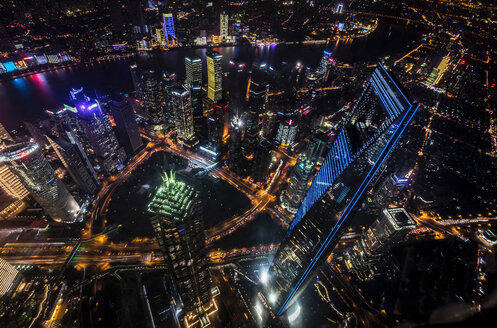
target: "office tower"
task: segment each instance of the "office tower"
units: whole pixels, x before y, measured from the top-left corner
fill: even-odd
[[[136,63],[135,63],[131,65],[130,66],[130,72],[132,77],[133,85],[135,90],[136,96],[139,100],[139,101],[143,101],[143,88],[141,76],[142,72],[141,71]]]
[[[259,183],[264,184],[269,174],[272,162],[271,154],[272,148],[271,143],[262,138],[254,148],[252,164],[252,172],[250,175],[253,179],[255,183]]]
[[[169,75],[165,76],[159,74],[153,70],[143,70],[135,65],[131,65],[131,73],[136,92],[136,94],[140,101],[140,106],[149,118],[149,123],[152,130],[159,132],[164,129],[166,122],[166,117],[165,112],[167,100],[166,95],[166,89],[164,85],[165,82],[169,82]]]
[[[409,183],[409,179],[398,173],[392,173],[385,178],[375,190],[372,197],[372,202],[369,206],[375,209],[381,209],[385,208],[394,203],[397,198],[401,193],[402,191],[406,189]]]
[[[205,118],[205,122],[207,131],[207,142],[215,146],[219,147],[222,141],[223,135],[223,128],[224,124],[222,120],[222,116],[220,116],[216,113],[213,113]]]
[[[148,26],[145,21],[144,12],[144,5],[142,0],[128,0],[128,15],[130,16],[133,33],[138,37],[146,36],[149,32]]]
[[[112,27],[112,32],[114,41],[120,41],[124,40],[125,27],[123,13],[123,8],[122,3],[118,0],[110,0],[109,3],[109,9]]]
[[[98,191],[99,181],[95,172],[87,156],[73,131],[68,124],[65,133],[58,136],[47,136],[47,139],[73,180],[80,189],[89,194],[94,194]]]
[[[76,202],[63,183],[59,180],[54,171],[44,157],[38,144],[31,142],[17,143],[0,152],[0,161],[7,165],[16,176],[20,179],[24,186],[52,219],[59,222],[72,222],[76,213],[79,209],[79,205]]]
[[[331,52],[325,50],[322,57],[318,68],[318,72],[320,76],[322,76],[326,73],[328,66],[332,60],[331,56],[332,56]]]
[[[403,91],[402,87],[380,63],[345,121],[335,136],[332,146],[304,198],[275,256],[269,272],[268,293],[273,308],[279,316],[294,301],[319,266],[330,254],[360,203],[369,185],[392,151],[416,112],[418,107],[410,101]]]
[[[202,86],[202,62],[200,57],[196,56],[192,55],[194,56],[186,56],[185,59],[186,82],[188,84],[198,85]]]
[[[235,115],[231,120],[230,125],[230,166],[235,173],[241,174],[243,168],[248,168],[248,163],[246,159],[245,162],[242,158],[242,150],[241,143],[242,145],[243,124],[241,119],[239,115]]]
[[[314,168],[314,162],[310,161],[306,155],[301,155],[298,159],[290,174],[290,176],[287,188],[282,195],[280,199],[283,207],[289,212],[294,214],[297,213],[299,207],[302,202],[309,187],[309,182],[313,176]]]
[[[81,127],[84,132],[84,137],[88,142],[91,152],[102,169],[109,175],[115,172],[124,164],[126,157],[124,149],[119,144],[113,130],[109,119],[107,115],[103,113],[98,102],[93,101],[77,103],[78,116]]]
[[[283,119],[283,120],[279,125],[276,140],[280,145],[286,147],[292,144],[295,140],[298,128],[297,121],[293,119],[289,118],[291,119]]]
[[[428,77],[426,81],[427,85],[433,86],[437,85],[443,76],[450,62],[451,58],[448,54],[442,58],[442,59],[437,67],[433,69],[433,70]]]
[[[19,179],[4,163],[0,163],[0,189],[6,194],[16,199],[22,199],[29,194],[28,190],[26,189]]]
[[[165,43],[165,39],[164,30],[159,28],[156,28],[155,31],[155,36],[157,43],[159,46],[163,46]]]
[[[307,159],[311,162],[315,164],[318,160],[320,158],[321,158],[326,147],[326,144],[329,138],[330,138],[327,134],[323,132],[318,130],[314,134],[309,142],[309,144],[306,153]]]
[[[267,96],[269,85],[267,74],[263,71],[256,67],[254,67],[251,74],[250,78],[249,93],[249,98],[248,100],[249,104],[249,108],[259,112],[263,111],[267,100]]]
[[[222,99],[222,55],[218,53],[213,51],[209,51],[206,55],[207,66],[208,80],[208,97],[211,101],[216,102]]]
[[[173,14],[171,13],[165,13],[167,14],[163,14],[163,22],[165,39],[168,44],[173,45],[175,41],[176,37],[175,33],[174,22]]]
[[[400,241],[412,230],[416,228],[417,224],[404,208],[389,208],[382,211],[379,217],[363,234],[360,240],[345,254],[344,259],[345,266],[362,280],[366,280],[371,279],[377,269],[378,264],[384,257],[386,252],[396,243]]]
[[[167,71],[162,73],[162,77],[161,82],[162,91],[164,94],[163,98],[166,106],[163,106],[164,116],[165,120],[170,124],[174,124],[174,115],[172,103],[172,91],[177,87],[177,83],[176,74]]]
[[[192,110],[193,116],[193,122],[195,135],[199,138],[203,135],[204,131],[204,117],[202,99],[202,87],[198,84],[191,84],[187,86],[190,93]]]
[[[128,99],[121,96],[115,96],[111,102],[110,107],[110,111],[114,119],[116,126],[117,137],[120,143],[124,148],[128,157],[133,157],[142,146],[143,148],[143,141],[142,141],[136,120],[134,111]]]
[[[262,121],[262,125],[261,134],[262,138],[267,139],[265,140],[271,141],[274,137],[274,133],[276,125],[277,116],[274,112],[268,111],[263,115]]]
[[[189,148],[195,146],[198,142],[195,136],[193,120],[192,104],[191,101],[190,93],[186,88],[178,88],[172,91],[172,100],[175,122],[177,133],[178,138],[179,142]]]
[[[220,36],[221,36],[223,41],[225,41],[228,35],[228,15],[225,13],[221,13],[220,16]]]
[[[35,142],[37,142],[40,146],[45,147],[48,145],[47,141],[45,137],[45,133],[43,132],[43,128],[40,126],[41,122],[36,123],[32,123],[27,121],[23,122],[27,129],[30,135],[31,135]]]
[[[175,310],[179,312],[182,308],[184,316],[189,312],[201,309],[211,300],[211,281],[206,254],[203,220],[202,205],[197,191],[187,183],[176,179],[172,171],[170,177],[165,173],[162,183],[148,206],[148,212],[152,214],[150,220],[160,248],[170,268],[170,272],[167,276],[169,287],[173,295],[179,295],[180,300],[176,300]]]
[[[13,138],[11,136],[2,124],[0,122],[0,150],[4,149],[5,148],[10,144],[14,142]]]
[[[21,277],[20,273],[10,264],[6,261],[0,258],[0,298],[2,298],[6,295],[11,293],[17,286],[17,283],[20,281]]]

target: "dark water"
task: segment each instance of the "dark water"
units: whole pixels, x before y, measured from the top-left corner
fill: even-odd
[[[180,79],[184,76],[184,56],[194,53],[205,58],[206,48],[196,49],[179,49],[153,54],[89,65],[83,65],[34,75],[9,81],[0,82],[0,122],[10,129],[15,128],[24,118],[41,116],[44,110],[57,108],[68,101],[69,88],[83,86],[91,94],[95,90],[101,93],[132,92],[133,87],[129,70],[129,63],[137,60],[140,64],[156,67],[164,68],[176,73]],[[385,56],[395,56],[413,47],[420,37],[422,32],[415,26],[396,24],[384,21],[379,23],[378,28],[368,36],[360,39],[333,42],[327,46],[338,60],[350,63],[361,61],[375,61]],[[236,57],[250,65],[251,61],[263,61],[270,65],[277,65],[282,62],[294,63],[299,62],[310,67],[318,66],[325,45],[275,45],[270,47],[247,46],[227,47],[214,49],[223,54],[224,65],[225,69],[229,68],[229,60]]]

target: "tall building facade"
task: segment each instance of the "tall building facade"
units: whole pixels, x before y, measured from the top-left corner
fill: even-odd
[[[9,147],[0,152],[0,161],[7,165],[18,178],[20,179],[24,186],[52,219],[61,222],[72,222],[75,215],[79,209],[79,205],[76,202],[63,183],[59,180],[54,171],[44,157],[38,144],[31,142],[24,142]]]
[[[164,29],[165,41],[169,43],[169,44],[173,44],[174,43],[176,38],[175,31],[174,22],[174,18],[172,13],[165,13],[167,14],[163,14],[163,23]]]
[[[265,140],[272,141],[273,139],[277,121],[277,114],[271,111],[268,111],[263,115],[262,119],[262,123],[261,134],[262,138],[267,139]]]
[[[222,55],[213,51],[209,51],[206,56],[207,65],[208,81],[208,97],[211,101],[216,102],[222,99],[222,74],[223,76],[222,67]]]
[[[403,208],[388,208],[382,210],[378,219],[366,230],[361,238],[344,256],[344,263],[348,270],[352,271],[362,280],[366,280],[370,279],[374,276],[377,265],[384,257],[386,252],[405,237],[409,232],[417,227],[416,223],[407,211]]]
[[[71,177],[78,187],[80,189],[89,194],[94,194],[98,191],[99,181],[95,172],[87,156],[78,140],[71,129],[66,129],[66,137],[59,137],[47,136],[48,141],[61,161]]]
[[[276,140],[280,145],[286,147],[291,145],[295,140],[297,133],[298,128],[297,121],[293,119],[286,119],[279,123],[279,125]]]
[[[309,160],[305,155],[301,155],[297,161],[291,172],[287,188],[281,197],[281,202],[283,207],[289,212],[294,214],[297,212],[300,205],[309,187],[309,181],[311,180],[314,169],[314,163]]]
[[[139,149],[143,147],[143,141],[142,141],[136,120],[134,111],[128,99],[121,96],[115,96],[111,102],[110,106],[110,110],[115,122],[116,126],[117,135],[119,142],[124,148],[128,157],[134,156]]]
[[[6,261],[0,258],[0,298],[4,297],[7,294],[11,292],[13,288],[20,279],[21,275],[13,266]]]
[[[182,309],[184,314],[193,311],[201,310],[212,299],[211,290],[212,283],[207,261],[203,223],[203,213],[201,201],[196,190],[185,182],[176,179],[173,173],[169,177],[166,172],[163,181],[148,206],[148,211],[152,215],[150,219],[161,250],[165,257],[170,269],[168,284],[176,299],[176,310]]]
[[[196,56],[186,56],[185,58],[186,84],[193,85],[201,85],[202,83],[202,61],[200,57]]]
[[[25,188],[17,176],[4,164],[0,162],[0,188],[3,192],[12,197],[16,199],[21,199],[25,197],[29,194],[28,190]]]
[[[0,150],[6,148],[9,144],[14,142],[13,138],[11,136],[2,124],[0,122]]]
[[[5,164],[0,163],[0,189],[6,194],[15,199],[22,199],[28,195],[29,193],[26,188],[22,185],[21,181],[15,176]],[[14,139],[12,137],[0,122],[0,151],[7,148],[10,145],[14,143]]]
[[[250,79],[249,92],[249,108],[250,108],[259,112],[262,112],[266,103],[269,86],[268,77],[266,73],[255,66],[252,71]]]
[[[225,13],[221,13],[220,16],[220,36],[222,37],[223,41],[225,41],[229,33],[228,26],[229,26],[228,22],[229,20],[229,16]]]
[[[204,132],[204,116],[202,98],[202,89],[200,85],[196,84],[191,84],[187,87],[190,93],[192,110],[193,116],[193,120],[194,130],[196,137],[200,139]]]
[[[84,136],[91,148],[91,152],[100,166],[106,174],[111,174],[118,170],[124,164],[126,157],[125,151],[119,144],[111,124],[108,116],[101,111],[100,104],[96,101],[92,100],[87,102],[79,102],[76,106],[81,127],[84,132]]]
[[[191,147],[195,146],[198,142],[195,136],[193,117],[192,106],[190,92],[185,88],[178,88],[172,91],[172,101],[174,113],[176,128],[179,142],[187,147]]]
[[[333,144],[304,198],[275,256],[268,274],[269,280],[267,289],[271,305],[280,316],[298,296],[314,273],[316,268],[324,261],[333,249],[357,208],[371,182],[390,154],[419,108],[409,100],[402,87],[383,66],[379,64],[348,117],[335,137]]]

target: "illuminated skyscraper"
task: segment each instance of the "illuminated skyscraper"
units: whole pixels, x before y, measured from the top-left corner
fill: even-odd
[[[303,200],[307,191],[309,187],[309,182],[312,177],[312,174],[314,170],[314,163],[309,160],[305,155],[301,155],[293,168],[289,179],[288,186],[281,197],[282,205],[288,212],[295,214]]]
[[[276,125],[277,120],[277,116],[274,112],[268,111],[263,115],[262,121],[261,136],[267,140],[271,142],[274,137],[274,133]]]
[[[6,165],[0,162],[0,189],[5,193],[15,199],[21,199],[27,196],[29,193],[19,180],[11,171]],[[11,144],[15,142],[8,132],[0,122],[0,151],[7,148]]]
[[[23,185],[17,176],[13,173],[11,171],[4,163],[0,163],[0,189],[5,193],[17,199],[21,199],[27,196],[29,193]]]
[[[111,124],[108,116],[103,113],[98,102],[94,100],[77,103],[78,116],[81,127],[84,132],[87,141],[91,148],[93,155],[100,166],[108,174],[112,174],[124,164],[126,157],[125,151],[119,144]]]
[[[202,61],[200,57],[196,56],[188,56],[186,57],[185,58],[185,62],[186,80],[187,84],[192,84],[201,85],[202,83]]]
[[[208,97],[211,101],[216,102],[222,99],[222,55],[216,52],[211,51],[207,53],[206,58],[207,63],[208,83]]]
[[[176,38],[174,24],[174,18],[172,13],[166,13],[168,14],[163,14],[163,18],[164,32],[166,42],[172,44],[174,43]]]
[[[0,122],[0,150],[5,148],[7,147],[9,143],[13,143],[14,141],[10,134],[8,132],[2,124]]]
[[[66,127],[62,133],[58,136],[47,136],[47,139],[73,180],[80,189],[89,194],[95,194],[99,185],[99,181],[91,164],[79,141],[70,125],[66,125]]]
[[[183,310],[183,316],[192,311],[201,311],[212,299],[211,290],[212,284],[206,254],[202,205],[197,191],[185,182],[177,180],[173,173],[169,176],[165,174],[162,183],[148,206],[148,211],[153,215],[150,219],[160,248],[170,269],[170,273],[167,277],[169,287],[176,302],[173,306],[175,311]]]
[[[409,232],[417,227],[416,223],[407,211],[403,208],[387,208],[382,211],[379,217],[363,234],[360,240],[348,251],[344,257],[345,266],[362,280],[367,280],[372,278],[377,263],[383,259],[386,252],[396,243],[402,240]]]
[[[110,105],[110,110],[115,122],[116,126],[117,135],[119,142],[124,148],[129,158],[130,157],[134,156],[139,149],[143,146],[143,141],[142,141],[136,120],[134,111],[128,99],[120,96],[115,96]]]
[[[275,256],[268,274],[268,290],[270,303],[277,314],[281,315],[285,310],[297,297],[314,273],[316,268],[329,256],[363,197],[369,185],[390,154],[412,119],[418,108],[406,96],[402,87],[383,66],[379,64],[348,117],[335,137],[333,144],[296,214]]]
[[[204,131],[204,117],[202,99],[202,89],[200,85],[196,84],[192,84],[188,86],[190,93],[191,101],[193,117],[193,121],[195,134],[197,138],[201,137]]]
[[[296,134],[297,134],[298,126],[296,120],[292,119],[285,119],[281,122],[280,122],[276,138],[276,141],[281,145],[285,147],[286,147],[292,144],[295,140]]]
[[[19,272],[10,264],[4,260],[0,258],[0,298],[4,297],[8,293],[12,292],[14,286],[16,288],[16,282],[20,281],[21,276]]]
[[[222,37],[223,41],[225,41],[228,35],[228,15],[224,13],[221,13],[220,16],[220,36]]]
[[[38,144],[30,142],[24,142],[9,147],[0,152],[0,161],[6,164],[12,171],[20,179],[24,186],[52,219],[61,222],[73,222],[75,213],[79,210],[79,206],[76,202],[63,183],[59,180],[54,171],[44,157]]]
[[[172,99],[175,121],[178,138],[179,142],[184,145],[188,147],[192,147],[196,145],[198,141],[195,136],[192,107],[190,92],[185,88],[179,88],[179,87],[172,91]]]

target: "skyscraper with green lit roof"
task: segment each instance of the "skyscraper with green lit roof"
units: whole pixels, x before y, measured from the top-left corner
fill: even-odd
[[[163,181],[148,206],[148,210],[152,215],[150,219],[160,247],[166,260],[170,266],[171,274],[170,288],[174,297],[179,297],[181,302],[176,302],[176,309],[182,308],[184,314],[194,310],[198,311],[211,300],[211,290],[212,284],[206,254],[202,206],[198,193],[194,188],[185,182],[177,179],[172,171],[169,177],[166,172],[163,177]]]

